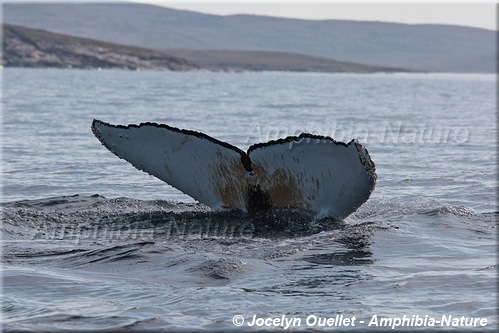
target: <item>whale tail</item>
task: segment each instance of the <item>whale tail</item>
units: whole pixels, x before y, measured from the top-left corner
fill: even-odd
[[[106,148],[138,169],[146,172],[175,187],[198,201],[215,209],[232,208],[250,212],[271,208],[298,208],[338,219],[342,219],[353,212],[368,199],[375,186],[376,179],[375,166],[365,148],[355,139],[347,144],[335,141],[331,138],[304,133],[298,136],[253,145],[245,152],[238,148],[202,133],[154,123],[143,123],[139,125],[112,125],[95,119],[92,124],[92,131]]]

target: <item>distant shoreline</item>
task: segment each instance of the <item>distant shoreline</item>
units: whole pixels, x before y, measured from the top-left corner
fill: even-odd
[[[326,58],[285,52],[266,51],[210,50],[156,50],[139,47],[121,45],[84,38],[49,32],[48,31],[7,24],[2,24],[4,33],[2,67],[52,68],[105,69],[145,70],[198,71],[233,72],[261,72],[265,71],[343,73],[408,72],[412,71],[400,68],[360,64],[338,61]]]
[[[35,39],[20,52],[8,55],[9,65],[26,66],[63,66],[70,60],[72,67],[85,67],[110,66],[125,68],[168,68],[172,70],[193,70],[197,67],[214,70],[346,72],[411,71],[469,73],[497,73],[496,32],[472,27],[432,24],[406,24],[378,21],[333,20],[307,20],[255,15],[214,15],[130,2],[102,3],[8,3],[3,4],[3,23],[43,30],[63,36],[85,39],[101,45],[105,42],[114,46],[107,49],[107,54],[99,54],[87,44],[75,49],[66,49],[70,59],[62,57],[60,43],[55,45],[58,52],[54,54],[47,43],[38,43]],[[159,60],[169,56],[183,58],[184,63],[176,63],[172,59],[165,61]],[[28,49],[37,57],[28,61],[29,54]],[[118,53],[114,47],[123,47]],[[53,59],[64,64],[55,64]],[[21,47],[13,43],[10,47]]]

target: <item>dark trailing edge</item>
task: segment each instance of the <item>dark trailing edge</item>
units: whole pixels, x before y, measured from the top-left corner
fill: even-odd
[[[313,139],[323,141],[329,141],[334,144],[347,147],[356,141],[352,139],[349,143],[338,141],[328,136],[317,135],[308,133],[302,133],[298,136],[288,136],[288,137],[270,141],[263,143],[257,143],[250,146],[246,152],[235,146],[223,141],[221,141],[206,134],[191,130],[181,129],[164,124],[160,124],[152,122],[141,123],[138,125],[134,124],[126,125],[115,125],[95,119],[92,121],[92,130],[95,136],[100,139],[100,134],[95,129],[95,123],[99,123],[111,127],[127,129],[132,128],[139,128],[143,126],[152,126],[160,128],[164,128],[172,131],[188,135],[192,135],[204,139],[208,140],[214,143],[235,151],[241,155],[241,161],[247,172],[252,172],[251,161],[249,157],[250,152],[258,148],[262,148],[278,144],[289,143],[294,143],[299,144],[305,139]],[[373,168],[375,172],[375,166],[373,162],[369,167]],[[367,149],[364,148],[367,154]]]
[[[367,158],[363,158],[359,155],[360,160],[365,167],[372,176],[372,177],[376,178],[376,170],[374,162],[371,159],[369,153],[367,149],[361,145],[354,139],[347,143],[342,142],[334,139],[328,136],[317,135],[308,133],[302,133],[298,136],[288,136],[288,137],[270,141],[263,143],[259,143],[251,145],[248,149],[247,153],[248,155],[254,150],[259,148],[263,148],[271,146],[278,144],[288,143],[293,144],[299,144],[304,142],[304,140],[315,140],[324,142],[328,142],[346,147],[347,147],[353,144],[356,145],[357,149],[364,151]],[[307,141],[308,144],[311,141]]]
[[[115,125],[95,119],[94,119],[92,123],[92,130],[95,136],[110,150],[110,149],[101,139],[100,134],[95,128],[95,124],[99,123],[106,126],[117,128],[127,129],[132,128],[139,128],[143,126],[151,126],[159,128],[163,128],[167,129],[171,131],[193,136],[210,141],[214,143],[222,146],[229,149],[233,150],[241,155],[241,161],[243,165],[248,172],[252,172],[251,163],[247,154],[239,148],[232,145],[228,143],[214,138],[206,134],[197,131],[181,129],[164,124],[159,124],[151,122],[140,123],[139,125],[134,124],[126,125]]]
[[[289,137],[269,141],[269,142],[253,144],[253,145],[249,147],[247,152],[248,154],[252,151],[258,148],[261,148],[278,144],[287,143],[291,143],[296,142],[297,144],[301,143],[305,139],[314,139],[318,141],[330,141],[330,142],[338,145],[342,145],[346,147],[354,142],[354,140],[352,140],[347,144],[343,142],[334,140],[334,139],[328,136],[317,135],[308,133],[302,133],[298,136],[287,136]]]

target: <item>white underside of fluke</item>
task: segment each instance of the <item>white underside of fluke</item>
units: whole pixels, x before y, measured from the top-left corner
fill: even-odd
[[[335,141],[331,138],[305,134],[251,146],[246,153],[235,147],[200,133],[152,123],[124,126],[115,126],[94,119],[92,129],[97,138],[114,154],[129,162],[138,169],[153,175],[212,208],[233,208],[245,211],[253,211],[262,208],[297,208],[341,219],[352,213],[368,199],[374,188],[376,178],[375,167],[364,147],[356,139],[347,144]]]
[[[347,145],[336,143],[327,138],[309,138],[303,137],[293,140],[261,147],[248,151],[258,183],[263,191],[269,193],[273,203],[278,207],[284,207],[289,206],[317,212],[340,219],[349,215],[367,200],[374,187],[375,179],[375,174],[368,172],[360,157],[363,152],[358,150],[359,142],[353,141]]]

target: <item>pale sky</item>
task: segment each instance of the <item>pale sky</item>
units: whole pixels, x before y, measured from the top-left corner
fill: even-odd
[[[250,14],[307,19],[337,19],[371,21],[382,21],[415,24],[422,23],[461,25],[496,30],[496,4],[492,1],[444,1],[440,2],[420,1],[371,1],[367,0],[343,2],[331,0],[291,1],[274,0],[270,1],[254,0],[246,0],[242,1],[236,0],[229,1],[225,0],[197,0],[193,1],[165,0],[138,0],[130,2],[141,2],[159,5],[177,9],[182,9],[218,15],[243,14]]]

